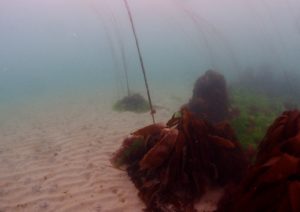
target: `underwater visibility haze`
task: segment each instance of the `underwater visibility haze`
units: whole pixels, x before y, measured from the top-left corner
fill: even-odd
[[[136,143],[138,149],[141,136],[145,136],[144,131],[134,131],[153,123],[165,123],[171,118],[170,123],[164,127],[160,126],[153,131],[161,131],[162,138],[174,138],[182,132],[178,120],[190,123],[193,129],[201,125],[183,108],[187,108],[212,124],[201,124],[213,136],[223,136],[222,139],[231,139],[232,143],[221,143],[226,146],[237,145],[231,157],[242,157],[237,167],[245,165],[246,157],[240,156],[243,150],[247,151],[247,161],[255,161],[256,150],[259,146],[256,167],[266,160],[261,150],[266,150],[273,131],[279,135],[279,131],[274,130],[280,123],[275,122],[266,136],[267,129],[283,111],[298,109],[300,102],[300,2],[296,0],[97,0],[0,0],[0,211],[140,211],[146,206],[150,211],[162,209],[164,203],[158,200],[152,208],[149,196],[138,192],[125,173],[111,167],[121,163],[114,153],[122,144],[122,140],[130,133],[140,139],[125,142],[118,154],[129,146]],[[142,190],[138,176],[143,175],[136,167],[130,167],[129,175],[138,189]],[[199,210],[214,211],[217,201],[213,205],[205,201],[195,207]],[[233,130],[233,134],[213,124],[227,120]],[[144,170],[158,163],[146,159],[151,157],[152,152],[141,163]],[[295,123],[297,112],[284,115],[286,123]],[[222,198],[220,211],[233,211],[239,208],[228,209],[226,198]],[[208,199],[220,199],[222,191],[212,191]],[[162,141],[147,131],[152,142]],[[185,199],[180,207],[193,209]],[[203,137],[185,132],[185,141],[190,136]],[[215,149],[225,154],[218,144]],[[286,128],[286,135],[293,134]],[[221,142],[214,137],[213,142]],[[237,173],[243,173],[242,167]],[[264,142],[260,143],[266,134]]]
[[[255,1],[230,0],[222,1],[182,1],[178,0],[152,1],[129,1],[147,70],[151,84],[162,84],[166,86],[173,84],[193,84],[196,78],[209,69],[215,69],[225,74],[227,79],[239,77],[244,71],[248,70],[258,75],[262,71],[278,74],[288,83],[284,86],[297,86],[296,82],[288,82],[298,77],[300,41],[299,20],[299,3],[293,0]],[[67,1],[36,1],[32,0],[22,1],[14,1],[2,0],[1,5],[1,48],[0,52],[1,88],[1,104],[14,99],[26,99],[36,95],[44,96],[43,92],[48,93],[74,88],[100,86],[105,84],[107,88],[123,95],[125,89],[124,68],[128,71],[129,78],[133,90],[143,89],[137,53],[125,6],[123,1],[85,0]],[[168,76],[169,83],[165,83],[163,76]]]

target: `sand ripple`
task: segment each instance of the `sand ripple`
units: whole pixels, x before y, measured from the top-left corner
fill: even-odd
[[[109,110],[105,112],[96,107],[94,111],[86,110],[82,110],[57,112],[26,119],[16,122],[0,132],[0,212],[9,211],[13,212],[22,211],[78,211],[113,212],[120,211],[125,212],[142,211],[144,206],[137,196],[137,191],[128,178],[125,172],[112,168],[109,162],[110,155],[119,147],[122,140],[128,133],[152,122],[148,114],[137,115],[130,113],[117,113]],[[163,122],[171,116],[170,112],[163,111],[158,116]]]

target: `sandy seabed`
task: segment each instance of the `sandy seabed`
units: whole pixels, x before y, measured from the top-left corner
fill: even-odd
[[[113,152],[118,149],[125,137],[131,132],[146,125],[151,124],[151,118],[149,114],[136,114],[128,112],[121,113],[112,111],[111,106],[111,101],[105,101],[103,97],[101,101],[88,100],[80,101],[65,100],[52,103],[47,102],[36,104],[24,104],[10,113],[5,111],[4,116],[10,116],[6,120],[1,122],[0,129],[0,212],[9,211],[15,212],[20,211],[96,211],[115,212],[122,211],[134,212],[142,211],[145,206],[138,196],[138,192],[125,172],[112,167],[109,160]],[[215,204],[221,193],[219,189],[208,192],[196,206],[199,211],[211,211],[215,208]],[[159,122],[166,122],[178,106],[161,98],[160,105],[173,105],[174,108],[162,106],[157,112],[156,116]],[[173,97],[170,101],[176,101]]]

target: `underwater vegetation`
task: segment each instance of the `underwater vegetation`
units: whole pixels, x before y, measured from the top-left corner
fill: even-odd
[[[244,148],[246,148],[250,145],[256,147],[258,143],[263,137],[267,129],[284,108],[284,100],[278,97],[276,98],[272,98],[265,95],[244,89],[238,88],[231,88],[230,95],[230,100],[231,106],[237,110],[238,114],[232,117],[230,121],[231,125],[235,131],[238,138]]]
[[[146,205],[146,211],[178,212],[195,211],[194,206],[195,201],[199,200],[210,186],[225,186],[225,192],[218,204],[217,212],[232,212],[245,211],[249,212],[264,211],[300,211],[300,112],[295,110],[283,113],[268,129],[268,127],[278,115],[283,107],[282,101],[239,89],[233,90],[228,96],[226,82],[223,76],[217,72],[209,70],[196,81],[192,98],[165,124],[153,124],[140,129],[134,132],[125,139],[120,149],[111,157],[111,162],[115,168],[125,167],[128,174],[139,191],[139,195]]]
[[[145,203],[149,211],[194,211],[194,202],[200,198],[206,191],[208,185],[214,185],[223,186],[230,183],[238,183],[242,178],[248,165],[248,159],[237,139],[234,131],[227,122],[230,112],[226,81],[222,75],[212,70],[209,70],[195,82],[193,95],[188,104],[184,105],[179,112],[175,113],[171,119],[165,124],[154,124],[140,129],[133,133],[123,141],[121,148],[116,152],[111,160],[112,164],[118,168],[125,166],[128,174],[133,182],[139,190],[139,196]],[[217,97],[220,101],[214,102]]]
[[[137,34],[134,23],[133,18],[130,7],[127,1],[128,0],[123,0],[125,5],[126,11],[127,11],[131,27],[132,32],[134,37],[136,47],[138,54],[139,61],[143,75],[145,86],[146,88],[149,105],[151,111],[151,115],[153,123],[155,123],[155,116],[154,118],[155,111],[153,107],[151,96],[146,73],[143,57],[141,51]]]
[[[127,96],[126,96],[119,100],[113,105],[113,109],[117,111],[128,111],[140,113],[143,112],[151,111],[150,114],[151,114],[153,123],[155,123],[154,113],[156,112],[153,106],[152,101],[150,94],[150,90],[148,84],[147,77],[142,54],[140,47],[138,38],[133,18],[130,7],[127,1],[128,0],[123,0],[127,13],[131,29],[135,43],[135,45],[138,55],[139,64],[142,72],[147,93],[147,95],[148,101],[145,100],[143,96],[137,93],[131,93],[130,88],[128,73],[126,60],[125,56],[124,47],[119,33],[117,33],[120,46],[121,55],[122,55],[123,68],[125,76],[127,91]],[[115,17],[114,20],[116,22]]]
[[[250,146],[256,147],[258,143],[263,137],[268,127],[282,111],[286,103],[283,98],[277,97],[271,97],[265,94],[255,92],[247,89],[247,88],[236,85],[230,89],[227,89],[227,85],[224,76],[213,70],[209,70],[204,73],[204,75],[198,78],[194,85],[193,94],[187,105],[184,105],[199,118],[205,119],[213,123],[217,123],[225,120],[229,121],[235,131],[238,138],[241,143],[243,148],[248,148]]]
[[[266,135],[259,145],[255,163],[248,169],[247,174],[239,185],[235,187],[229,187],[219,203],[218,212],[236,212],[243,211],[247,212],[262,211],[268,212],[274,211],[283,212],[287,211],[294,212],[300,211],[300,124],[300,111],[289,111],[283,113],[269,128]]]
[[[266,64],[265,64],[255,68],[250,68],[240,73],[238,80],[230,84],[230,103],[233,108],[237,109],[239,114],[237,116],[233,116],[230,122],[231,125],[235,130],[239,140],[244,148],[252,147],[255,148],[262,139],[267,129],[280,113],[285,110],[293,110],[298,108],[300,96],[300,84],[298,83],[300,80],[300,75],[296,72],[287,74],[285,70],[281,71],[281,74],[275,72],[276,68]]]
[[[128,111],[140,113],[149,111],[150,110],[149,103],[139,94],[132,94],[127,96],[126,96],[120,100],[119,100],[113,105],[113,109],[117,111]]]
[[[122,49],[121,47],[122,59],[123,63],[126,82],[127,90],[127,96],[126,96],[119,100],[113,105],[113,109],[117,111],[128,111],[140,113],[149,111],[150,109],[153,122],[155,124],[155,120],[154,115],[155,111],[153,107],[148,84],[144,63],[141,51],[139,44],[138,38],[135,27],[131,11],[128,3],[127,0],[123,0],[128,16],[131,28],[135,42],[136,50],[137,48],[138,57],[145,84],[146,89],[147,93],[148,101],[145,100],[143,96],[137,93],[131,94],[130,89],[129,81],[125,56],[123,47]]]
[[[237,183],[243,176],[248,163],[246,158],[238,142],[235,137],[234,132],[229,125],[225,123],[213,124],[198,118],[187,110],[183,108],[170,119],[166,125],[160,124],[154,124],[138,130],[126,138],[121,149],[117,151],[111,161],[113,165],[117,167],[126,166],[128,175],[139,190],[139,196],[145,202],[148,211],[193,211],[194,203],[199,198],[205,193],[207,185],[224,185],[230,183]]]
[[[195,83],[193,91],[193,95],[188,104],[187,103],[187,108],[196,115],[200,118],[206,119],[211,122],[216,123],[225,120],[229,118],[229,97],[228,97],[226,81],[225,82],[224,76],[213,70],[207,70],[203,76],[199,77]]]

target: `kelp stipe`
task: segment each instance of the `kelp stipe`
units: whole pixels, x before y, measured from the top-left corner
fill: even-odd
[[[136,47],[138,52],[139,58],[140,63],[143,75],[146,89],[147,91],[147,95],[151,112],[152,120],[154,124],[155,122],[155,120],[154,115],[155,111],[152,104],[149,88],[147,78],[146,73],[142,56],[140,49],[140,48],[137,35],[136,32],[130,8],[128,3],[127,0],[124,0],[124,2],[129,18],[129,19],[131,26],[135,41]]]
[[[113,104],[113,109],[120,112],[125,111],[129,111],[137,113],[141,113],[146,112],[150,110],[149,102],[145,100],[143,96],[138,93],[134,92],[130,89],[131,87],[129,81],[128,67],[126,59],[126,54],[123,40],[121,34],[119,30],[118,21],[113,12],[107,5],[106,10],[110,18],[110,23],[113,27],[113,31],[109,30],[108,26],[103,25],[106,36],[107,37],[109,46],[111,50],[112,58],[114,61],[114,69],[117,74],[116,80],[119,80],[121,88],[118,90],[123,90],[124,85],[120,79],[123,78],[126,82],[127,94]],[[103,18],[102,13],[95,8],[97,7],[90,6],[99,17],[99,18]],[[121,68],[117,65],[120,65],[124,73],[124,76],[118,75],[118,68]],[[119,53],[116,52],[117,47],[119,49]],[[115,38],[116,40],[112,39]],[[120,56],[120,58],[117,57]]]

